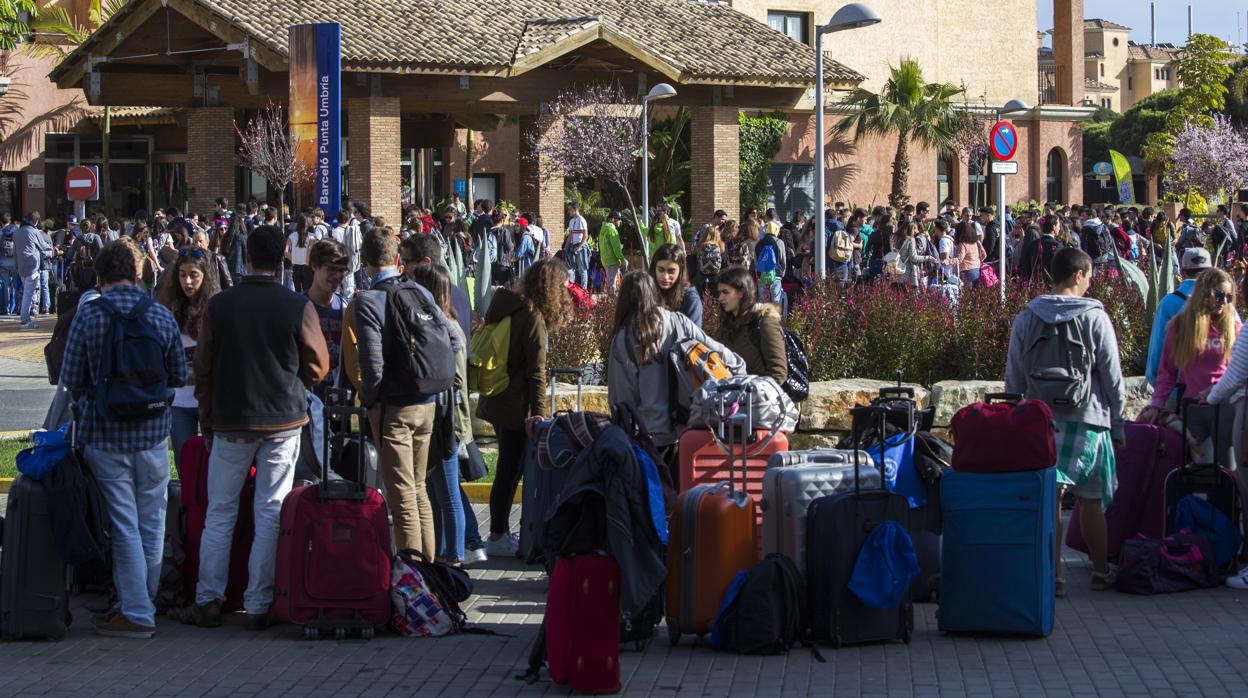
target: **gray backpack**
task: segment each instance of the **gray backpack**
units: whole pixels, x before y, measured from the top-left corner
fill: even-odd
[[[1042,400],[1052,407],[1062,408],[1081,407],[1090,403],[1092,393],[1091,376],[1093,369],[1093,350],[1086,340],[1079,317],[1062,323],[1054,324],[1042,323],[1042,329],[1023,351],[1023,364],[1028,367],[1026,393],[1029,398]]]

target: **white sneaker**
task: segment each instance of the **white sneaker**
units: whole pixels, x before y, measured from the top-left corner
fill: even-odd
[[[31,321],[26,323],[21,324],[21,329],[28,330],[35,330],[40,329],[36,322]]]
[[[1231,588],[1241,590],[1248,590],[1248,567],[1241,569],[1235,574],[1227,578],[1226,585]]]
[[[507,533],[496,539],[490,539],[486,541],[484,551],[489,557],[496,558],[500,558],[515,557],[518,553],[518,539],[516,535],[512,533]]]
[[[489,560],[485,548],[478,548],[474,549],[466,549],[463,564],[466,567],[484,563]]]

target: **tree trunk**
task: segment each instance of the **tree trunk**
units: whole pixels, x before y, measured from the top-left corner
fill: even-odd
[[[679,145],[680,137],[687,125],[690,118],[690,109],[682,106],[677,112],[674,118],[669,142],[657,164],[655,180],[656,187],[660,201],[667,190],[667,180],[670,175],[674,165],[675,155]]]
[[[908,133],[904,130],[898,132],[898,142],[893,164],[891,191],[889,197],[889,206],[899,210],[909,202],[908,192],[908,174],[910,166],[908,148]]]
[[[111,197],[110,154],[111,126],[111,106],[104,106],[101,152],[101,165],[98,185],[104,215],[111,220],[114,215]]]
[[[646,232],[642,230],[642,217],[639,210],[636,206],[630,192],[626,178],[622,177],[615,181],[623,191],[628,202],[629,209],[634,213],[634,227],[637,233],[643,255],[643,259],[649,259],[648,248],[648,241]]]
[[[468,128],[466,136],[465,180],[465,194],[463,203],[471,209],[473,199],[472,177],[473,167],[473,134],[472,129]]]

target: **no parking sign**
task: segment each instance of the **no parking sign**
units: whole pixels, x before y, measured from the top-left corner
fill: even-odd
[[[1007,121],[999,121],[992,128],[990,136],[990,145],[995,158],[1002,161],[1011,160],[1017,151],[1018,143],[1017,133],[1012,123]]]

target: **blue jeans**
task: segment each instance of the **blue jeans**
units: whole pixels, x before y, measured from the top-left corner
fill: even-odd
[[[13,314],[17,297],[20,292],[20,278],[14,266],[0,266],[0,314]]]
[[[437,551],[439,556],[448,561],[462,561],[464,557],[464,535],[465,517],[461,498],[458,493],[460,477],[458,451],[458,444],[453,444],[452,453],[427,481],[429,495],[432,501],[437,537]]]
[[[113,580],[119,598],[118,609],[134,624],[149,627],[155,627],[155,609],[153,601],[158,589],[164,542],[169,472],[166,446],[163,440],[149,449],[128,453],[105,452],[88,445],[83,456],[95,476],[111,522],[111,541],[113,560]]]
[[[867,268],[866,277],[868,280],[873,281],[883,274],[883,260],[878,258],[874,258],[870,260]]]
[[[244,595],[244,610],[249,614],[268,613],[272,602],[281,504],[292,489],[294,470],[300,447],[300,438],[297,434],[286,438],[249,441],[230,441],[219,436],[214,438],[209,458],[207,516],[201,540],[199,577],[196,589],[196,603],[203,604],[223,600],[228,580],[229,559],[242,488],[254,460],[256,467],[254,510],[255,532],[248,567],[248,586]]]
[[[49,290],[49,280],[50,270],[45,270],[38,271],[39,283],[39,305],[41,314],[45,314],[49,313],[51,305],[51,298]]]
[[[35,301],[35,294],[38,288],[40,281],[39,271],[35,271],[21,278],[22,286],[22,294],[20,302],[20,310],[21,322],[24,324],[31,322],[32,306]]]
[[[465,522],[464,531],[464,544],[466,549],[474,550],[484,547],[484,543],[480,536],[479,525],[476,515],[468,496],[463,488],[461,483],[459,490]]]
[[[837,281],[843,284],[847,284],[850,280],[850,268],[848,262],[842,263],[837,263],[833,262],[829,270],[829,275]]]
[[[171,412],[172,419],[171,440],[175,464],[180,470],[180,453],[185,442],[190,438],[199,434],[198,408],[172,407]]]
[[[979,285],[981,273],[980,269],[970,269],[960,272],[960,280],[969,288],[974,288]]]
[[[582,245],[579,251],[574,253],[570,252],[567,256],[567,271],[571,281],[588,290],[588,276],[590,253],[587,246]]]

